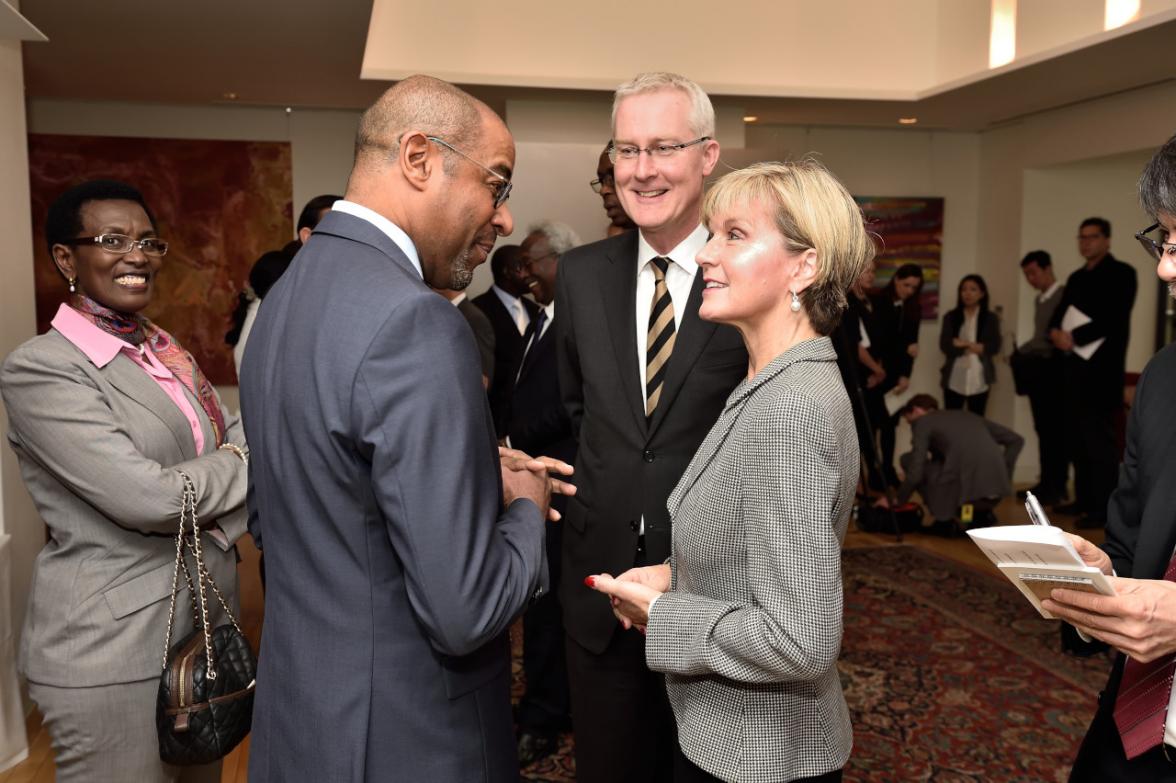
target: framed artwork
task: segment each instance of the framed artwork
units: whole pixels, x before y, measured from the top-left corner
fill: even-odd
[[[879,248],[876,258],[876,287],[880,289],[886,285],[899,267],[910,262],[923,267],[924,283],[920,296],[920,302],[923,319],[935,320],[938,316],[944,201],[943,197],[898,197],[854,196],[868,220],[868,229],[877,236]]]
[[[45,331],[68,290],[50,257],[44,238],[44,222],[49,204],[67,188],[90,179],[114,179],[138,187],[155,217],[159,234],[169,242],[152,303],[143,314],[173,334],[191,352],[213,385],[236,384],[231,348],[224,341],[231,314],[254,261],[265,251],[281,248],[293,237],[291,148],[289,143],[29,134],[29,163],[33,223],[36,306],[39,333]]]

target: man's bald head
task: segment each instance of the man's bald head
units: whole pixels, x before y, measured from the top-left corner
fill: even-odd
[[[455,86],[430,76],[414,75],[399,82],[388,90],[361,116],[355,146],[355,168],[394,161],[399,153],[399,141],[407,131],[422,131],[464,148],[476,146],[481,134],[484,112],[490,112],[489,107]],[[446,167],[456,165],[454,161],[447,161]]]

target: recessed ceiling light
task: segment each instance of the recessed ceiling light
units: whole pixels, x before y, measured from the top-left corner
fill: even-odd
[[[915,117],[902,117],[898,119],[899,124],[908,125],[912,125],[917,124],[919,118]]]
[[[236,100],[240,97],[238,93],[230,91],[222,93],[222,97],[226,100],[232,101]]]
[[[743,121],[746,123],[754,123],[758,121],[758,116],[753,115],[743,116]]]

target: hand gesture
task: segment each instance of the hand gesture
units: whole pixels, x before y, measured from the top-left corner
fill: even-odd
[[[1042,606],[1052,614],[1069,622],[1087,635],[1097,638],[1141,662],[1149,662],[1176,651],[1176,583],[1164,580],[1147,580],[1107,577],[1117,595],[1107,596],[1066,589],[1055,589]]]
[[[658,597],[669,589],[670,579],[670,568],[667,564],[640,568],[631,569],[617,578],[604,574],[589,576],[584,580],[587,586],[610,597],[614,614],[626,630],[635,627],[643,632],[648,622],[649,605]]]
[[[562,461],[548,457],[534,458],[521,451],[500,446],[499,450],[500,462],[503,475],[504,501],[508,505],[517,497],[535,498],[520,489],[521,485],[514,480],[519,476],[507,475],[530,472],[547,479],[545,491],[548,505],[541,505],[546,511],[547,518],[555,522],[561,518],[559,512],[549,506],[550,494],[575,495],[576,489],[575,485],[550,477],[554,474],[569,476],[574,473],[573,467]],[[508,490],[508,481],[511,486]]]

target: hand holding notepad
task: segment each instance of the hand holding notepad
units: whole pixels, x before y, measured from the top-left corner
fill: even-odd
[[[967,531],[969,535],[985,554],[1030,601],[1044,618],[1057,619],[1042,607],[1041,601],[1049,597],[1052,589],[1063,588],[1114,596],[1115,592],[1102,570],[1085,563],[1064,531],[1050,525],[1036,499],[1030,494],[1026,506],[1034,525],[990,527]]]

